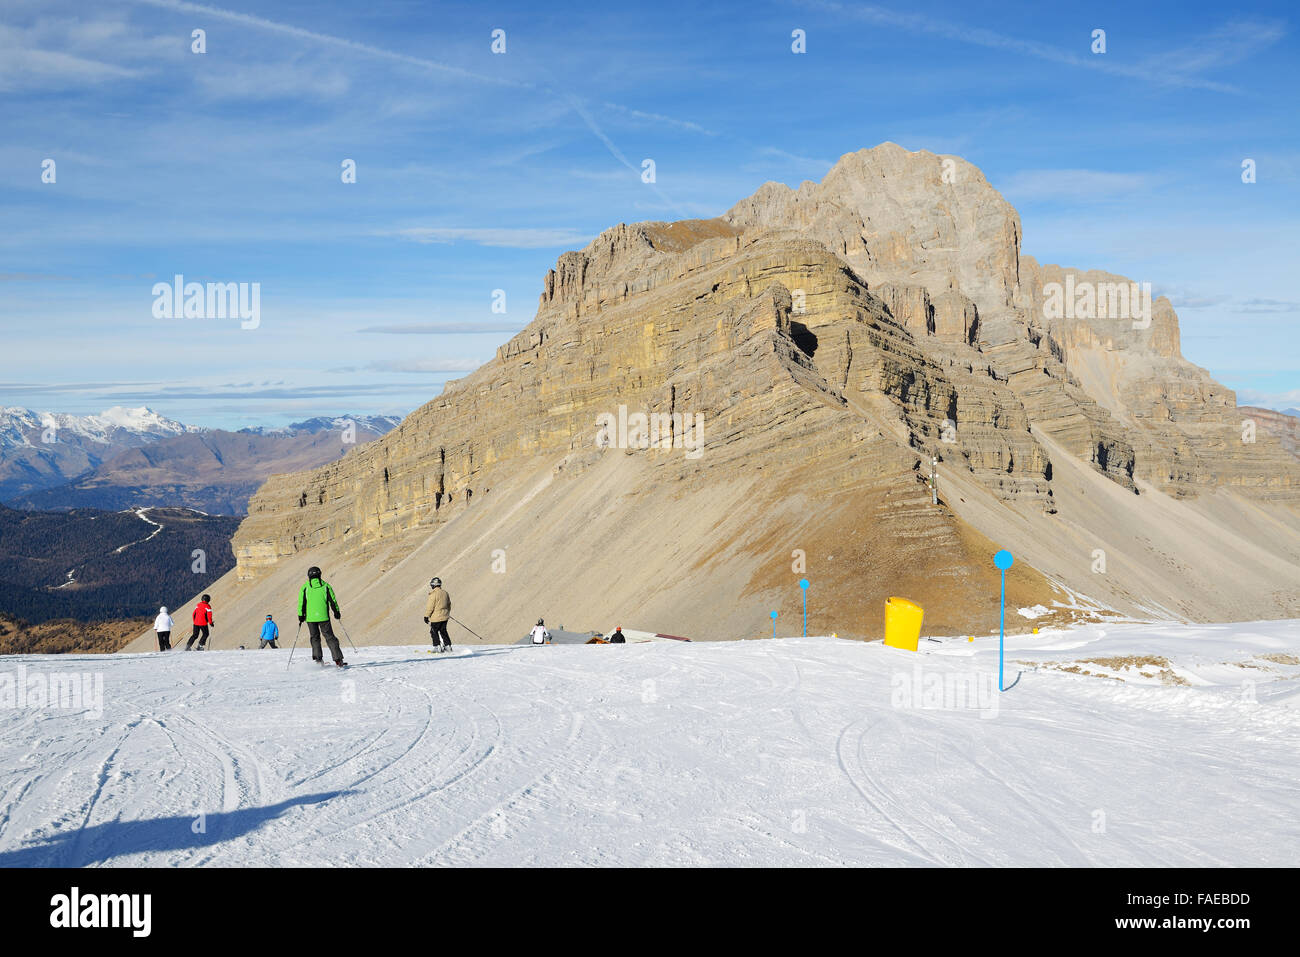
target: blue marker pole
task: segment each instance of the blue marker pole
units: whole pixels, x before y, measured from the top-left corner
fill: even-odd
[[[799,581],[799,586],[803,592],[803,614],[804,620],[803,635],[807,637],[807,591],[809,587],[809,582],[806,578]]]
[[[773,610],[770,614],[773,622],[773,636],[775,640],[776,636],[776,622],[778,615],[777,611]]]
[[[1001,573],[1000,637],[999,648],[999,692],[1005,691],[1004,682],[1004,658],[1006,571],[1012,566],[1014,559],[1010,552],[1004,549],[997,552],[994,557],[994,563]]]

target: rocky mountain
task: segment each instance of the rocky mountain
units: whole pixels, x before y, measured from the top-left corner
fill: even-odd
[[[34,626],[56,619],[107,621],[150,615],[161,605],[178,606],[193,592],[207,588],[234,565],[229,540],[238,524],[237,518],[205,515],[185,509],[161,508],[117,512],[93,510],[58,512],[19,511],[0,506],[0,613]]]
[[[544,280],[536,318],[483,366],[407,417],[396,430],[324,467],[269,479],[254,496],[233,543],[238,567],[214,586],[228,605],[256,609],[289,603],[308,564],[321,564],[338,589],[356,642],[421,641],[423,594],[433,573],[447,581],[457,618],[493,640],[514,640],[541,614],[580,629],[624,626],[702,638],[738,638],[772,633],[799,633],[804,577],[812,633],[880,635],[885,597],[904,594],[925,606],[927,631],[963,634],[996,628],[998,591],[992,551],[1006,546],[1018,559],[1008,578],[1009,602],[1053,608],[1053,617],[1110,615],[1229,620],[1300,615],[1300,464],[1268,433],[1244,443],[1234,394],[1182,357],[1173,306],[1122,276],[1048,265],[1020,253],[1020,218],[974,166],[960,159],[886,145],[844,156],[821,183],[766,184],[718,219],[618,225],[560,259]],[[937,505],[928,482],[937,471]]]
[[[183,506],[214,514],[243,515],[250,495],[270,474],[312,468],[336,459],[354,445],[373,440],[397,424],[396,417],[370,416],[319,417],[282,428],[247,429],[236,432],[183,425],[163,418],[147,409],[110,410],[101,416],[75,417],[8,409],[1,423],[6,444],[0,445],[0,490],[12,507],[39,510],[90,508],[117,510],[143,506]],[[49,423],[61,423],[51,433]]]
[[[0,501],[7,501],[30,492],[62,484],[126,450],[200,430],[162,416],[145,407],[130,409],[115,406],[98,415],[82,416],[36,411],[19,407],[0,407]]]
[[[399,425],[402,417],[396,416],[364,415],[350,415],[348,416],[318,416],[282,427],[268,427],[262,426],[238,430],[241,434],[280,435],[319,434],[325,432],[337,432],[341,435],[350,429],[376,436],[384,434]]]
[[[1257,432],[1261,429],[1278,440],[1283,447],[1294,456],[1300,457],[1300,410],[1290,409],[1281,412],[1263,408],[1248,406],[1239,406],[1238,410],[1242,417],[1243,422],[1254,422]]]

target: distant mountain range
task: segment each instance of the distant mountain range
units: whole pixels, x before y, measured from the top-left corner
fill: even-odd
[[[183,506],[213,514],[244,515],[249,497],[269,475],[326,465],[353,447],[386,434],[400,422],[399,417],[362,415],[313,418],[281,428],[261,427],[231,431],[186,425],[145,408],[111,408],[99,415],[77,416],[10,407],[0,409],[0,502],[24,510],[106,509],[115,511],[137,507]]]
[[[141,509],[119,512],[84,509],[62,512],[24,512],[0,506],[0,610],[10,616],[35,625],[52,619],[107,620],[153,615],[161,604],[174,607],[205,588],[235,564],[229,541],[240,521],[236,517],[207,515],[182,508]]]

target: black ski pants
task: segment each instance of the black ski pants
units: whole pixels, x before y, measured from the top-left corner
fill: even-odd
[[[338,640],[333,632],[331,623],[328,619],[320,622],[307,622],[313,661],[322,661],[322,653],[321,640],[322,634],[335,662],[343,661],[343,657]]]

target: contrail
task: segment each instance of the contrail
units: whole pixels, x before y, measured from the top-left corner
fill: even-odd
[[[795,5],[824,11],[882,26],[942,37],[951,40],[992,49],[1010,51],[1061,64],[1091,69],[1161,85],[1240,94],[1242,89],[1232,85],[1198,78],[1172,68],[1152,69],[1111,61],[1102,56],[1082,56],[1071,51],[1032,40],[1021,39],[986,29],[918,14],[900,12],[872,4],[848,4],[825,0],[795,0]],[[1281,28],[1269,23],[1254,39],[1261,43],[1272,43],[1282,35]]]
[[[599,127],[591,113],[577,97],[552,87],[524,81],[478,73],[427,58],[415,56],[253,15],[184,0],[127,0],[133,2],[176,12],[198,14],[221,19],[251,27],[280,33],[324,44],[338,46],[356,52],[408,65],[441,72],[467,79],[516,88],[534,90],[563,98],[616,160],[629,169],[639,174],[641,169],[632,163]],[[709,135],[714,134],[696,124],[631,109],[617,104],[606,102],[605,106],[621,110],[639,118],[657,120]],[[681,213],[681,208],[654,184],[648,184],[667,204]]]
[[[427,58],[415,56],[353,40],[303,28],[253,15],[183,0],[127,0],[136,3],[177,12],[199,14],[229,21],[264,30],[273,31],[324,44],[338,46],[358,52],[392,61],[497,85],[537,89],[534,83],[478,73]]]

